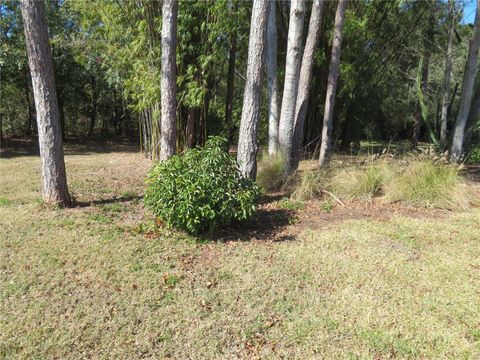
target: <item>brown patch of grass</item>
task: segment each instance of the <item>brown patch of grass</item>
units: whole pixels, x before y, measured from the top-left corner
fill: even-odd
[[[480,210],[453,213],[439,210],[411,209],[395,204],[353,202],[346,208],[337,206],[327,212],[319,202],[307,201],[304,209],[297,210],[297,222],[273,231],[291,235],[295,241],[276,242],[271,239],[205,242],[157,228],[137,200],[121,200],[143,192],[144,176],[150,164],[134,152],[67,156],[67,169],[72,190],[86,206],[64,210],[44,207],[36,203],[39,193],[38,158],[2,159],[0,196],[12,202],[0,207],[1,265],[2,287],[0,309],[0,358],[194,358],[199,359],[252,358],[476,358],[480,357],[479,338],[480,299],[477,285],[480,281]],[[278,208],[275,202],[262,204],[265,211],[275,213]]]

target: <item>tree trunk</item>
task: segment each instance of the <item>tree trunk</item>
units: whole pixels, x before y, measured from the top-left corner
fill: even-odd
[[[313,66],[314,64],[314,57],[318,42],[322,19],[323,9],[325,2],[324,0],[314,0],[312,6],[309,27],[304,51],[301,66],[299,81],[298,93],[296,102],[294,122],[292,160],[292,170],[296,170],[300,160],[304,134],[304,127],[308,104],[309,92],[311,84]]]
[[[319,162],[320,167],[327,165],[330,159],[333,143],[332,137],[333,123],[334,108],[337,84],[339,72],[340,64],[341,47],[343,36],[343,30],[345,18],[345,12],[347,4],[347,0],[339,0],[335,17],[334,30],[329,71],[324,114],[323,121],[322,135]]]
[[[30,93],[28,83],[28,70],[29,69],[25,68],[25,80],[24,84],[25,90],[25,99],[27,103],[27,111],[28,109],[26,129],[25,130],[26,136],[30,138],[32,134],[32,128],[33,118],[34,116],[31,102],[30,97]]]
[[[271,157],[276,154],[278,150],[278,127],[279,115],[277,70],[277,47],[278,43],[276,21],[276,1],[270,1],[268,7],[268,20],[267,29],[266,52],[266,58],[268,90],[268,103],[269,107],[268,124],[268,152]]]
[[[176,99],[176,38],[178,7],[178,0],[164,0],[162,10],[162,32],[161,79],[161,130],[160,153],[160,160],[164,161],[176,153],[176,108],[177,104]]]
[[[24,28],[36,109],[40,154],[42,162],[43,194],[45,202],[65,206],[70,205],[71,201],[68,191],[59,119],[59,110],[53,71],[52,57],[48,42],[48,32],[44,14],[43,2],[37,1],[21,0],[21,10],[24,24]]]
[[[425,101],[426,97],[428,83],[429,73],[430,61],[432,50],[432,45],[434,41],[435,12],[431,9],[429,9],[430,13],[428,27],[424,35],[424,51],[422,67],[421,78],[421,91],[424,96]],[[415,120],[411,142],[411,147],[413,150],[417,149],[419,139],[423,121],[424,121],[422,113],[421,105],[419,100],[416,107]]]
[[[287,45],[287,49],[284,86],[278,133],[278,142],[281,153],[284,160],[285,172],[288,174],[291,170],[291,158],[295,110],[298,90],[301,61],[302,47],[302,37],[305,8],[305,4],[304,0],[292,0],[291,5]]]
[[[454,128],[449,160],[452,162],[457,162],[460,160],[463,150],[464,133],[466,124],[472,101],[473,91],[476,74],[477,61],[480,44],[480,0],[477,0],[477,5],[473,35],[470,41],[468,57],[466,62],[459,108]]]
[[[91,78],[91,82],[92,92],[91,104],[90,123],[88,134],[89,138],[93,135],[95,126],[96,124],[97,112],[98,96],[95,77],[92,74]]]
[[[476,82],[475,89],[470,109],[466,125],[464,144],[464,148],[467,149],[470,147],[471,140],[476,126],[480,120],[480,78],[477,77]]]
[[[447,47],[445,57],[445,65],[444,84],[442,97],[441,116],[440,125],[441,123],[440,134],[440,141],[442,145],[445,145],[447,140],[448,106],[449,108],[450,92],[450,81],[452,65],[452,46],[453,40],[455,19],[454,14],[454,0],[448,0],[449,12],[449,20],[448,34]]]
[[[239,136],[239,141],[237,155],[237,159],[241,173],[245,176],[254,179],[256,176],[257,133],[258,123],[260,115],[262,70],[263,64],[265,57],[265,43],[268,7],[269,0],[254,0],[252,11],[250,29],[246,79]]]
[[[186,145],[188,148],[192,148],[194,143],[194,135],[195,115],[195,109],[191,107],[188,111],[187,121],[186,132]]]
[[[60,118],[60,127],[61,137],[62,141],[66,141],[65,140],[66,125],[65,120],[64,101],[62,96],[58,96],[58,102]]]
[[[230,41],[229,58],[228,68],[227,89],[226,100],[225,119],[228,147],[229,149],[232,138],[232,120],[233,108],[234,88],[235,66],[236,61],[237,41],[237,33],[236,29],[231,35]],[[233,12],[232,16],[235,17],[237,8],[237,2],[229,1],[230,12]]]

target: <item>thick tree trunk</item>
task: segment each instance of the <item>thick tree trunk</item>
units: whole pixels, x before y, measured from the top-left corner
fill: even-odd
[[[292,171],[296,170],[300,160],[304,134],[304,127],[308,104],[309,93],[311,82],[315,51],[317,47],[319,36],[325,0],[314,0],[312,6],[309,27],[304,51],[301,66],[298,91],[295,109],[292,158]]]
[[[322,135],[319,162],[319,166],[322,167],[328,164],[333,146],[332,136],[334,108],[337,84],[339,72],[340,64],[341,47],[343,36],[343,30],[345,19],[345,13],[347,4],[347,0],[339,0],[336,12],[335,18],[333,39],[331,57],[326,95],[325,109],[324,111]]]
[[[268,20],[267,29],[266,52],[267,79],[269,112],[268,119],[268,152],[271,157],[276,154],[278,150],[278,127],[279,115],[277,69],[277,49],[278,43],[276,21],[276,1],[270,1],[268,7]]]
[[[480,44],[480,0],[477,0],[477,7],[473,35],[470,41],[468,57],[466,62],[459,108],[454,128],[449,160],[452,162],[457,162],[460,160],[463,150],[464,132],[472,101],[473,91],[476,74],[477,61]]]
[[[470,146],[471,142],[474,131],[475,128],[480,121],[480,78],[477,77],[475,87],[475,89],[468,117],[466,125],[465,135],[463,148],[468,149]]]
[[[65,206],[70,205],[71,201],[68,191],[59,120],[59,109],[53,72],[52,57],[48,42],[48,33],[44,13],[43,2],[37,1],[21,0],[21,10],[24,24],[24,28],[36,109],[40,154],[42,162],[43,194],[45,202]]]
[[[176,108],[177,104],[176,99],[176,38],[178,7],[178,0],[164,0],[162,10],[162,37],[161,74],[161,130],[160,153],[160,161],[165,160],[175,154],[176,150]]]
[[[454,14],[454,0],[448,0],[449,12],[449,20],[448,34],[447,47],[445,55],[445,65],[444,84],[442,98],[441,114],[440,127],[440,141],[442,145],[445,145],[447,140],[448,106],[449,108],[450,92],[450,81],[452,65],[452,46],[453,40],[455,19]]]
[[[292,0],[291,4],[287,46],[285,77],[281,110],[279,123],[278,138],[279,147],[284,160],[285,172],[290,174],[291,168],[291,159],[295,110],[297,97],[301,63],[302,47],[302,37],[305,8],[305,4],[304,0]]]
[[[265,57],[265,43],[268,7],[268,0],[254,0],[252,11],[250,29],[246,79],[240,128],[237,158],[240,170],[243,175],[254,179],[256,176],[257,133],[258,123],[260,115],[262,70]]]
[[[229,149],[232,138],[232,118],[233,110],[234,88],[235,66],[236,62],[237,40],[237,31],[235,30],[231,35],[230,41],[229,58],[228,68],[227,89],[226,100],[225,119],[228,147]],[[231,2],[230,0],[229,4],[230,10],[233,14],[232,16],[234,17],[236,13],[237,7],[237,2]]]

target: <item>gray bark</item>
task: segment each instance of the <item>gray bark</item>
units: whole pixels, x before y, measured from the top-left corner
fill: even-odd
[[[60,118],[53,72],[52,56],[48,41],[48,32],[44,14],[43,1],[20,0],[21,9],[24,26],[27,50],[36,110],[40,154],[42,163],[43,197],[45,202],[62,206],[67,206],[71,204],[71,199],[68,191],[60,126]]]
[[[343,38],[343,30],[345,18],[345,12],[347,4],[347,0],[339,0],[335,17],[334,30],[331,57],[326,95],[321,144],[319,162],[320,167],[325,166],[329,162],[333,145],[332,137],[334,108],[337,84],[340,64],[341,46]]]
[[[480,0],[477,0],[477,7],[473,35],[470,41],[468,57],[465,65],[465,69],[459,108],[453,132],[452,144],[451,144],[449,160],[452,162],[457,162],[460,160],[463,150],[464,135],[466,124],[472,101],[474,85],[476,75],[478,54],[480,45]]]
[[[286,173],[290,173],[294,122],[295,111],[298,89],[301,62],[302,46],[302,38],[305,8],[305,4],[304,0],[292,0],[291,4],[287,46],[285,78],[279,124],[278,135],[278,143],[283,158]]]
[[[319,37],[325,0],[314,0],[312,6],[312,10],[310,18],[308,33],[302,60],[299,81],[299,85],[295,109],[292,157],[292,170],[297,170],[301,155],[301,151],[303,143],[304,129],[304,125],[307,111],[310,85],[311,85],[312,73],[314,62],[314,57]]]
[[[161,44],[162,48],[161,63],[161,128],[160,151],[159,160],[164,161],[176,153],[176,108],[177,104],[176,99],[176,38],[178,7],[178,0],[164,0],[162,10],[162,35]]]
[[[254,179],[256,176],[257,133],[261,102],[261,92],[262,70],[265,57],[265,45],[268,5],[268,0],[254,0],[253,4],[250,29],[246,79],[240,128],[237,158],[240,170],[243,175]]]
[[[445,57],[445,65],[444,84],[442,97],[441,116],[440,125],[441,123],[440,134],[440,140],[441,144],[445,144],[447,139],[447,133],[448,111],[450,99],[450,82],[452,66],[452,46],[453,40],[455,19],[454,16],[454,0],[448,0],[449,12],[449,20],[448,34],[447,47]]]
[[[278,127],[279,115],[278,92],[277,69],[277,45],[278,41],[277,37],[276,18],[276,1],[270,1],[268,7],[268,14],[267,37],[266,44],[267,48],[266,53],[267,78],[268,82],[268,103],[269,107],[268,128],[268,152],[271,157],[276,154],[278,150]]]

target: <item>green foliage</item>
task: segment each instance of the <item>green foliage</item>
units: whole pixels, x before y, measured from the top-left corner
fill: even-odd
[[[280,189],[285,182],[284,167],[284,161],[281,155],[280,154],[273,156],[265,156],[259,161],[258,166],[258,171],[256,180],[257,184],[267,191],[276,191]]]
[[[291,199],[284,197],[278,202],[278,206],[283,209],[288,210],[296,211],[301,210],[305,208],[305,203],[299,200]]]
[[[259,195],[259,188],[249,179],[242,176],[239,171],[236,162],[225,150],[225,139],[214,137],[208,140],[204,149],[189,149],[180,155],[176,155],[165,161],[158,163],[148,174],[146,194],[144,200],[145,204],[152,209],[153,213],[169,226],[194,234],[198,234],[238,220],[245,220],[252,216],[256,210],[256,202]]]
[[[480,164],[480,146],[476,146],[478,147],[474,147],[468,154],[466,159],[466,163],[469,164],[473,165],[474,164]]]
[[[428,159],[417,159],[409,162],[407,166],[389,182],[385,184],[385,195],[387,200],[392,201],[401,201],[412,205],[437,208],[452,209],[465,208],[469,206],[468,195],[466,191],[464,181],[460,174],[461,168],[458,166],[446,164]]]

